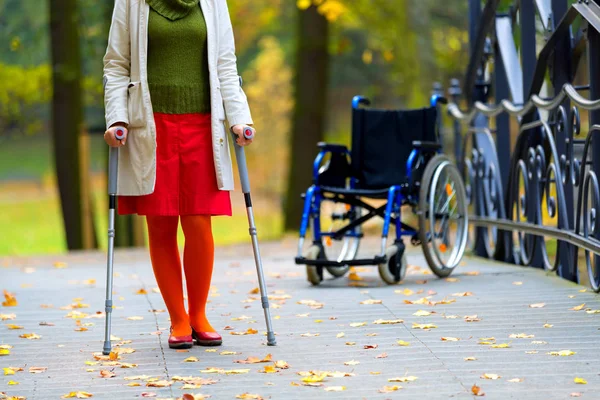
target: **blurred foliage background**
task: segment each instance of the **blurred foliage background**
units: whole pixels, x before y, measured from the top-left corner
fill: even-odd
[[[248,152],[260,237],[266,239],[284,235],[283,215],[291,154],[290,141],[295,103],[294,96],[299,17],[304,11],[317,10],[328,26],[327,50],[329,61],[326,96],[324,137],[331,142],[350,143],[350,102],[353,95],[360,94],[370,97],[378,107],[425,107],[435,81],[447,86],[451,78],[461,77],[468,62],[468,24],[467,1],[403,0],[228,0],[236,37],[239,67],[251,105],[259,136]],[[53,157],[51,128],[52,74],[50,46],[49,8],[53,1],[0,0],[0,255],[54,253],[65,251],[66,245]],[[102,93],[102,63],[113,5],[113,0],[77,0],[77,18],[72,22],[78,25],[81,58],[85,146],[86,161],[94,224],[100,247],[105,246],[106,212],[106,147],[103,142],[104,120]],[[215,219],[215,238],[220,245],[247,239],[246,221],[239,193],[233,193],[235,217]],[[315,142],[309,145],[316,155]]]

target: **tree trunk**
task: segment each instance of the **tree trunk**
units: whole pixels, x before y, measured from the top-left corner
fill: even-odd
[[[52,66],[53,70],[52,78],[53,84],[52,118],[54,153],[54,159],[68,249],[72,250],[96,247],[96,237],[93,228],[91,208],[89,198],[88,182],[85,178],[87,174],[87,165],[82,165],[87,159],[86,155],[81,156],[82,146],[87,142],[80,139],[83,129],[83,108],[81,86],[82,77],[78,25],[77,0],[49,0]]]
[[[285,231],[297,230],[300,224],[303,205],[301,195],[312,183],[312,163],[317,153],[316,144],[324,139],[329,68],[329,55],[328,50],[329,28],[328,21],[318,11],[314,5],[305,10],[299,10],[298,39],[296,57],[295,100],[290,155],[290,165],[285,208]]]

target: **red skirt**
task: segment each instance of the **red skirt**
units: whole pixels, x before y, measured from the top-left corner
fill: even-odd
[[[232,211],[229,191],[222,191],[218,189],[213,157],[211,119],[210,114],[170,114],[154,113],[157,136],[156,164],[157,162],[155,191],[151,194],[142,196],[118,196],[118,213],[122,215],[127,214],[173,216],[184,215],[231,215]]]

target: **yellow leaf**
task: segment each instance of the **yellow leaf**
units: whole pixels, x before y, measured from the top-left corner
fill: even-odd
[[[94,396],[90,393],[82,391],[78,391],[76,392],[71,392],[68,394],[61,396],[61,398],[76,398],[83,399],[92,397]]]
[[[397,294],[402,294],[406,296],[409,296],[415,294],[413,293],[415,292],[410,289],[405,289],[403,290],[395,290],[394,292]]]
[[[322,382],[327,376],[327,374],[326,373],[322,373],[324,374],[312,375],[303,378],[302,381],[302,382],[309,383],[313,383]]]
[[[15,375],[15,371],[11,368],[3,368],[4,374],[5,375]]]
[[[355,360],[351,360],[351,361],[344,362],[344,365],[352,366],[360,364],[360,362]]]
[[[448,282],[453,282],[451,283],[459,282],[459,279],[457,278],[446,278],[445,280]]]
[[[339,333],[336,335],[336,338],[341,338],[345,336],[345,333],[343,332]]]
[[[116,376],[116,374],[110,371],[106,370],[100,370],[100,376],[103,378],[111,378]]]
[[[486,373],[481,376],[482,379],[487,379],[496,380],[500,378],[501,378],[501,376],[496,374],[490,374]]]
[[[231,351],[223,351],[219,354],[222,355],[237,355],[238,353],[239,352]],[[214,350],[213,348],[212,350]]]
[[[586,313],[589,314],[600,314],[600,310],[586,310]]]
[[[320,336],[320,333],[305,333],[300,335],[302,337],[313,337]]]
[[[465,272],[464,274],[470,276],[476,276],[480,275],[480,272],[478,271],[467,271],[469,272]]]
[[[9,349],[1,348],[0,349],[0,356],[5,356],[10,354],[10,350]]]
[[[585,307],[585,303],[584,303],[582,304],[581,304],[570,309],[571,310],[575,311],[579,311],[583,309]]]
[[[335,391],[335,392],[347,390],[345,386],[330,386],[332,387],[327,387],[326,386],[325,391]]]
[[[451,337],[442,337],[441,340],[444,341],[449,341],[456,342],[460,340],[459,338]]]
[[[381,393],[389,393],[402,389],[402,386],[396,385],[392,386],[385,386],[381,389],[378,391]]]
[[[412,314],[415,316],[430,316],[432,313],[428,311],[423,310],[419,310],[416,312]]]
[[[404,320],[400,319],[392,320],[388,320],[378,319],[373,322],[373,324],[385,324],[383,325],[392,324],[399,324],[404,322]]]
[[[355,272],[351,272],[348,276],[349,280],[354,281],[361,281],[365,279],[361,277]]]
[[[469,292],[462,292],[458,293],[453,293],[452,296],[457,297],[462,297],[473,296],[473,293]]]
[[[189,357],[185,359],[184,358],[184,362],[197,362],[200,360],[196,357],[193,356]]]
[[[382,300],[369,299],[361,302],[359,303],[362,304],[367,305],[382,304]]]
[[[172,381],[160,380],[158,381],[149,382],[145,385],[148,387],[168,387],[172,385]]]
[[[289,368],[289,364],[286,362],[282,360],[280,360],[275,362],[275,367],[281,369],[287,369]]]
[[[14,320],[16,318],[16,314],[4,314],[0,313],[0,319],[1,321],[10,320]]]
[[[557,352],[556,351],[547,353],[548,354],[554,356],[571,356],[577,353],[570,350],[562,350]]]
[[[587,384],[587,382],[584,378],[576,377],[574,379],[574,383],[579,384]]]
[[[137,387],[141,386],[141,384],[137,382],[131,382],[126,385],[132,387]]]
[[[41,338],[42,337],[34,333],[27,333],[25,334],[19,335],[20,338],[23,338],[31,340],[36,340]]]
[[[356,345],[356,342],[347,342],[344,344],[351,346]]]
[[[510,334],[509,337],[510,338],[525,339],[532,338],[536,337],[532,334],[521,333],[519,334]]]
[[[507,381],[513,383],[518,383],[523,382],[523,379],[521,378],[514,378]]]
[[[260,293],[260,291],[258,287],[254,288],[247,294],[251,294],[255,295]]]
[[[532,308],[543,308],[545,305],[545,303],[536,303],[534,304],[530,304],[529,307]]]
[[[3,293],[6,301],[2,302],[2,306],[7,307],[13,307],[18,305],[18,303],[14,295],[6,290],[3,291]]]
[[[399,346],[410,346],[410,342],[405,341],[401,340],[398,340],[397,343]]]
[[[316,323],[321,323],[324,321],[319,319],[314,321]]]
[[[433,324],[421,324],[413,323],[412,328],[413,329],[421,329],[425,330],[437,328],[437,326]]]
[[[24,327],[22,326],[17,325],[13,324],[9,324],[7,325],[8,329],[13,330],[24,329]]]
[[[418,378],[415,376],[406,376],[404,377],[389,378],[388,381],[389,382],[399,382],[403,383],[416,381]]]
[[[263,398],[257,394],[243,393],[244,394],[236,395],[237,400],[238,399],[248,399],[263,400]]]
[[[350,323],[350,327],[359,327],[366,326],[367,324],[367,322],[359,322],[357,323]]]
[[[553,326],[554,325],[550,324],[547,323],[542,326],[545,328],[552,328]]]
[[[9,380],[7,384],[10,385],[19,385],[19,382],[17,382],[13,380]]]
[[[210,368],[206,370],[202,370],[199,372],[206,373],[215,373],[228,375],[239,374],[243,374],[247,373],[251,370],[249,369],[237,369],[227,370],[216,368]]]
[[[477,360],[477,358],[475,357],[470,356],[472,357],[466,357],[465,356],[464,361],[473,361]]]
[[[53,266],[58,269],[62,269],[67,268],[67,263],[58,261],[57,261],[53,263]]]
[[[230,332],[231,335],[244,335],[257,334],[258,332],[258,331],[252,328],[248,328],[246,331],[242,332]]]
[[[502,343],[500,344],[494,344],[490,347],[495,348],[509,348],[511,347],[509,343]]]
[[[140,295],[144,295],[148,294],[147,290],[143,288],[140,289],[135,292],[135,294]]]

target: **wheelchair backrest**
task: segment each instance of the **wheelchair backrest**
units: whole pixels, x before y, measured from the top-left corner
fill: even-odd
[[[406,182],[406,162],[413,148],[412,141],[428,141],[437,142],[436,125],[437,111],[435,107],[421,109],[410,110],[353,109],[352,121],[352,145],[351,152],[353,176],[358,179],[358,188],[365,189],[382,189],[395,185],[400,185]]]

